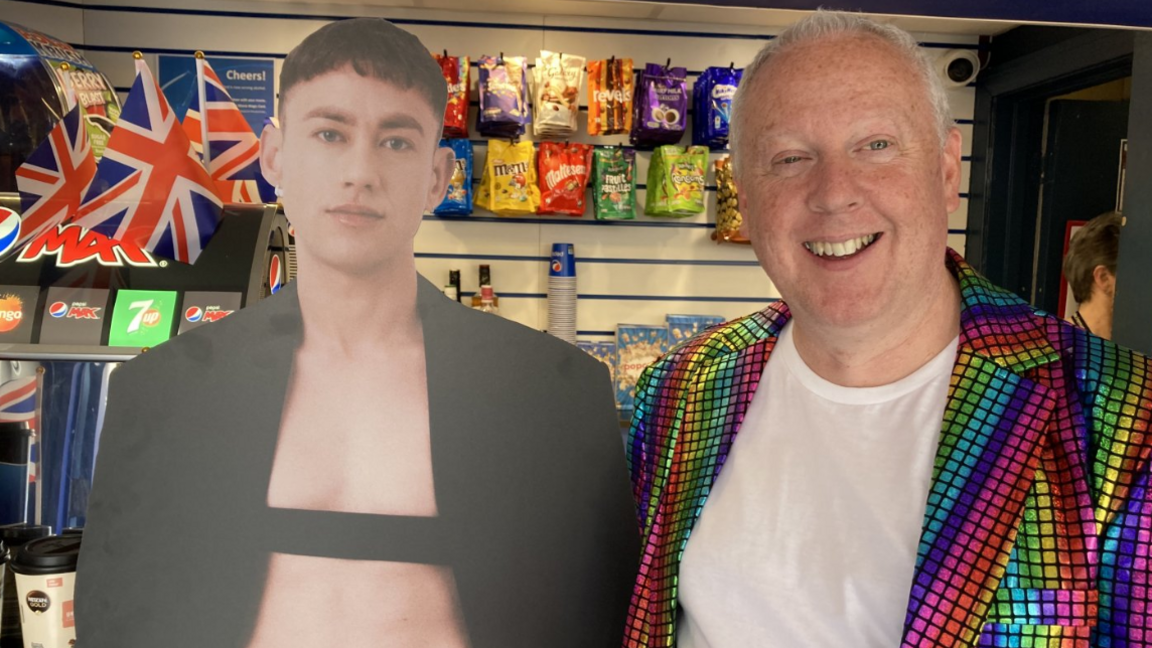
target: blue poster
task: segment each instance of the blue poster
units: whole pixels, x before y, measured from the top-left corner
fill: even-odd
[[[206,57],[209,65],[219,78],[255,134],[260,135],[266,118],[274,115],[274,63],[273,59]],[[159,82],[167,100],[175,111],[178,119],[182,120],[192,100],[196,84],[196,70],[194,56],[159,55]]]

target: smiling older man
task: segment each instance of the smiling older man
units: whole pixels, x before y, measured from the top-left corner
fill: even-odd
[[[628,444],[645,552],[633,596],[625,645],[706,648],[777,646],[792,648],[926,646],[1131,646],[1152,644],[1150,441],[1152,367],[1147,359],[1062,323],[985,280],[946,246],[948,213],[958,208],[962,143],[933,67],[909,34],[853,14],[817,11],[771,41],[746,70],[733,113],[735,177],[754,249],[784,301],[687,341],[644,373]]]

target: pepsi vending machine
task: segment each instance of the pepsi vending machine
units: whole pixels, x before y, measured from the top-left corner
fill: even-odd
[[[287,272],[294,267],[294,247],[288,224],[276,205],[226,205],[219,228],[193,266],[158,258],[136,247],[122,245],[74,225],[62,225],[48,231],[19,250],[10,249],[20,217],[16,194],[0,194],[0,421],[20,422],[30,432],[24,507],[0,507],[0,523],[27,522],[50,525],[55,530],[84,525],[95,455],[99,444],[109,375],[120,363],[183,332],[217,321],[271,294],[293,278]],[[19,465],[5,474],[20,472]]]

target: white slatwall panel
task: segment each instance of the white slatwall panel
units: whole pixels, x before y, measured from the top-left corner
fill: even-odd
[[[449,269],[462,269],[465,293],[475,290],[477,264],[491,264],[503,315],[532,327],[546,327],[546,258],[554,241],[575,244],[579,286],[578,329],[593,337],[613,329],[617,323],[662,324],[666,314],[712,314],[735,317],[757,309],[779,295],[747,246],[717,245],[708,238],[715,213],[715,191],[708,192],[706,214],[688,219],[655,219],[640,215],[634,225],[554,217],[521,220],[492,218],[492,214],[477,212],[475,221],[427,217],[416,239],[418,269],[437,284],[446,282]],[[83,29],[78,30],[76,11],[0,0],[4,15],[70,41],[87,45],[86,54],[118,88],[130,87],[133,76],[130,50],[142,49],[155,70],[157,52],[189,53],[198,49],[233,56],[275,56],[277,77],[285,52],[333,16],[374,15],[397,19],[484,23],[484,27],[438,24],[405,25],[431,50],[473,57],[501,52],[535,58],[541,48],[577,54],[591,58],[632,57],[637,67],[670,59],[695,73],[711,65],[747,65],[764,41],[730,36],[770,34],[761,28],[738,25],[713,25],[520,14],[467,14],[408,9],[361,8],[340,4],[291,5],[213,1],[195,6],[204,11],[264,11],[320,18],[228,17],[213,15],[169,15],[146,11],[83,10]],[[970,156],[975,89],[961,88],[948,93],[964,139],[964,156]],[[962,197],[960,208],[949,217],[950,245],[964,251],[968,201]],[[916,34],[934,53],[950,45],[973,46],[977,37],[941,34]],[[626,144],[626,136],[591,138],[585,132],[586,116],[581,116],[581,132],[571,140],[597,144]],[[650,153],[639,152],[637,182],[644,184]],[[480,175],[487,148],[481,141],[475,147],[476,177]],[[964,161],[961,192],[967,196],[970,164]],[[176,0],[158,0],[149,6],[191,6]],[[625,34],[597,31],[622,29],[661,33]],[[645,191],[636,192],[642,208]],[[707,184],[715,185],[710,166]],[[582,28],[594,31],[569,31],[565,28]],[[105,0],[87,5],[115,3]]]

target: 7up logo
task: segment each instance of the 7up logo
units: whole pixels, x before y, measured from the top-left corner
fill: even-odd
[[[142,326],[151,328],[157,326],[162,319],[161,312],[152,307],[154,300],[135,301],[129,305],[129,310],[134,314],[126,330],[127,333],[132,333],[138,331]]]

